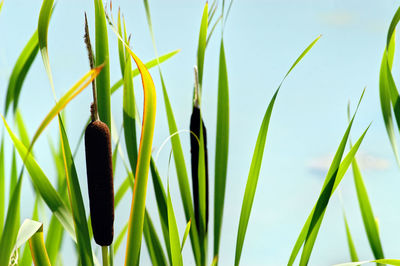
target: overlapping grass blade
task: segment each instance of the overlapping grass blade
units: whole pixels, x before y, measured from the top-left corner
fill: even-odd
[[[352,238],[350,230],[344,210],[343,211],[343,217],[345,225],[346,234],[349,250],[350,256],[352,261],[355,262],[359,261],[356,249]]]
[[[30,152],[35,142],[40,135],[46,127],[51,121],[66,105],[89,85],[96,76],[101,72],[102,66],[93,69],[88,72],[62,96],[46,116],[40,125],[33,137],[29,146],[28,151]]]
[[[279,91],[284,81],[288,75],[297,64],[307,53],[320,38],[320,36],[308,45],[308,46],[295,61],[280,83],[269,104],[264,116],[259,132],[253,155],[243,199],[239,223],[236,245],[235,260],[235,265],[239,265],[240,258],[242,253],[243,245],[253,203],[261,167],[268,129],[271,116],[274,104]]]
[[[182,252],[184,245],[186,241],[188,235],[190,231],[191,224],[191,220],[187,223],[186,227],[182,240],[181,248],[181,252]]]
[[[5,176],[4,149],[4,135],[2,135],[0,147],[0,236],[2,235],[5,213],[5,202],[6,198],[5,193]]]
[[[146,244],[148,248],[150,256],[152,263],[152,265],[157,265],[164,266],[168,265],[162,246],[150,217],[147,211],[145,213],[145,218],[143,231],[145,238]]]
[[[70,233],[71,237],[75,240],[75,234],[73,226],[73,221],[72,216],[69,210],[65,205],[62,200],[59,194],[54,188],[31,154],[29,154],[27,149],[11,130],[3,116],[3,121],[10,136],[17,150],[22,158],[24,158],[24,164],[28,171],[34,186],[52,212],[58,219],[66,230]]]
[[[192,224],[190,232],[190,238],[195,260],[197,265],[201,265],[201,260],[204,256],[201,256],[201,250],[197,228],[194,212],[189,183],[185,160],[184,159],[181,142],[178,134],[174,134],[178,131],[172,108],[161,71],[160,62],[158,61],[159,72],[160,76],[164,100],[165,110],[166,112],[169,130],[170,135],[175,135],[171,139],[171,143],[174,159],[180,192],[184,209],[186,221],[192,220]],[[150,11],[147,0],[144,0],[147,18],[155,52],[157,58],[157,51],[151,21]]]
[[[111,102],[110,77],[109,54],[108,41],[107,26],[103,3],[101,0],[94,0],[95,14],[95,54],[96,66],[104,65],[103,71],[97,76],[96,81],[97,94],[98,110],[99,117],[102,122],[106,123],[109,128],[111,133]]]
[[[18,109],[15,115],[15,120],[20,138],[21,142],[26,146],[24,147],[29,147],[30,141],[29,135],[21,113]],[[33,152],[32,153],[33,155]]]
[[[228,77],[224,44],[223,39],[221,41],[219,63],[218,90],[217,120],[216,129],[216,138],[215,161],[215,171],[214,206],[214,242],[213,253],[214,257],[218,255],[219,251],[221,232],[223,215],[226,183],[228,158],[229,142],[229,92]]]
[[[169,234],[169,238],[171,250],[172,262],[172,266],[181,266],[183,265],[183,261],[181,251],[181,247],[179,238],[179,234],[176,221],[172,204],[171,197],[169,189],[169,183],[168,185],[168,192],[167,203]]]
[[[204,62],[206,46],[207,41],[208,21],[208,2],[206,2],[203,11],[200,28],[199,35],[197,54],[197,62],[199,82],[200,96],[202,95],[202,85],[204,66]]]
[[[54,265],[60,257],[59,256],[64,234],[64,231],[61,223],[60,223],[55,215],[52,215],[48,226],[47,235],[45,241],[46,248],[47,252],[50,262]]]
[[[126,235],[128,228],[128,224],[127,222],[121,231],[118,235],[115,241],[114,242],[113,247],[114,245],[114,251],[113,249],[114,254],[114,256],[117,252],[119,248],[122,243],[123,240]]]
[[[17,165],[16,159],[15,148],[13,148],[12,159],[11,167],[10,182],[9,198],[11,201],[13,191],[14,191],[16,185],[18,180]]]
[[[94,265],[92,255],[91,245],[90,240],[88,227],[87,226],[85,210],[82,196],[79,181],[76,170],[75,165],[70,148],[68,139],[60,115],[58,117],[59,122],[60,134],[60,139],[61,143],[65,169],[66,178],[68,187],[68,193],[72,212],[74,221],[74,226],[76,235],[78,250],[81,265]]]
[[[207,186],[206,166],[205,143],[204,133],[202,125],[200,127],[200,132],[198,160],[198,183],[199,203],[200,217],[198,222],[200,225],[200,233],[202,241],[206,240],[207,230],[207,221],[208,223],[207,216],[208,209],[207,202],[208,204],[206,192]],[[200,124],[204,123],[200,117]],[[205,245],[206,243],[202,244]]]
[[[370,263],[377,263],[389,265],[400,266],[400,260],[396,259],[377,259],[379,260],[363,261],[354,262],[346,263],[333,265],[336,266],[355,266]]]
[[[55,98],[55,92],[53,80],[51,70],[48,54],[48,45],[47,41],[48,37],[48,29],[51,16],[53,8],[54,0],[43,0],[39,16],[38,25],[38,41],[39,47],[42,57],[46,72],[48,76],[54,96]]]
[[[19,216],[20,200],[22,181],[23,177],[22,172],[19,178],[16,186],[13,191],[11,199],[8,205],[7,214],[3,230],[0,241],[0,265],[8,265],[9,261],[15,241],[17,236],[19,225]]]
[[[122,42],[118,39],[118,51],[120,66],[122,76],[124,76],[125,68],[125,63],[126,59],[124,51],[124,46]],[[118,12],[118,25],[117,23],[118,28],[118,32],[120,36],[123,36],[122,31],[122,27],[120,13],[120,9]],[[126,37],[125,40],[126,42]]]
[[[39,50],[38,37],[38,33],[36,30],[25,46],[18,58],[13,69],[9,80],[5,102],[5,115],[7,115],[11,103],[13,103],[13,107],[14,111],[17,109],[19,98],[23,83],[28,72]]]
[[[123,101],[123,121],[125,141],[129,162],[133,172],[136,168],[137,160],[137,154],[136,123],[135,119],[136,111],[136,106],[133,86],[133,82],[131,68],[131,61],[128,53],[126,60],[126,64],[124,76]]]
[[[392,75],[391,70],[393,62],[394,53],[395,47],[394,48],[395,38],[395,29],[399,21],[400,17],[400,9],[399,7],[393,18],[388,31],[387,40],[386,46],[384,51],[380,70],[379,83],[379,92],[381,105],[381,109],[384,120],[385,125],[389,138],[397,163],[400,165],[400,159],[396,142],[395,138],[393,122],[392,115],[392,105],[394,110],[395,115],[399,129],[400,129],[400,118],[399,107],[400,109],[399,95],[395,84]]]
[[[23,252],[22,259],[21,257],[20,265],[32,265],[32,257],[31,257],[29,245],[25,245]],[[32,217],[33,220],[39,220],[38,209],[40,208],[38,208],[40,197],[37,193],[36,195]]]
[[[151,60],[146,63],[145,62],[145,67],[148,69],[152,68],[156,66],[158,61],[160,64],[166,61],[174,56],[181,51],[178,48],[178,50],[173,51],[165,54],[161,56]],[[122,86],[123,86],[124,81],[123,78],[114,83],[113,86],[111,88],[111,92],[112,94],[116,91]],[[132,76],[133,78],[139,75],[140,73],[138,69],[137,68],[132,70]]]

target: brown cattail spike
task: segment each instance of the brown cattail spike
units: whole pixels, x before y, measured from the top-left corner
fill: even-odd
[[[113,240],[114,205],[113,175],[111,153],[110,131],[107,125],[99,120],[96,120],[88,125],[85,132],[85,144],[86,158],[87,176],[90,208],[91,220],[94,238],[97,244],[103,246],[107,246],[111,244]]]

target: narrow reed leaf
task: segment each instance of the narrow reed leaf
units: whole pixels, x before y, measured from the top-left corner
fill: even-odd
[[[149,72],[142,62],[130,49],[128,45],[124,42],[125,47],[134,60],[141,74],[144,94],[143,123],[136,170],[134,188],[133,192],[131,212],[129,220],[127,244],[125,265],[136,265],[139,263],[140,247],[142,236],[146,194],[151,152],[155,123],[156,101],[156,94],[154,84]],[[114,28],[113,27],[114,32],[118,35]],[[120,36],[118,37],[122,40]]]
[[[16,112],[15,116],[15,120],[20,138],[25,147],[29,147],[30,141],[29,135],[25,124],[23,120],[23,118],[19,109]]]
[[[2,0],[0,3],[0,13],[2,8],[2,7],[4,3],[4,0]]]
[[[75,234],[73,226],[73,221],[72,216],[69,210],[65,205],[60,196],[49,181],[47,177],[37,163],[31,154],[29,154],[27,149],[11,130],[3,116],[2,118],[7,130],[21,158],[24,158],[24,164],[28,171],[34,186],[52,212],[56,216],[63,226],[69,233],[75,242]]]
[[[47,41],[48,37],[48,29],[51,16],[53,8],[54,0],[43,0],[39,16],[38,25],[38,40],[39,46],[46,72],[47,73],[54,96],[55,98],[55,92],[52,75],[50,65],[48,54],[48,45]]]
[[[396,259],[377,259],[379,260],[363,261],[353,262],[338,264],[332,265],[335,266],[355,266],[370,263],[377,263],[389,265],[400,266],[400,260]]]
[[[0,241],[0,265],[8,265],[9,261],[16,238],[18,233],[19,223],[20,223],[19,218],[19,211],[22,182],[23,177],[22,172],[16,186],[13,191],[11,199],[8,205],[7,214],[3,230]]]
[[[122,76],[124,77],[125,69],[125,62],[126,60],[124,50],[124,46],[122,42],[118,39],[118,51],[120,66]],[[118,28],[118,32],[120,36],[123,36],[122,31],[121,18],[120,14],[120,10],[118,10],[118,25],[117,23]]]
[[[150,69],[156,66],[158,61],[160,64],[166,61],[174,56],[178,53],[180,52],[179,48],[178,50],[173,51],[165,54],[161,56],[151,60],[144,64],[147,69]],[[111,88],[111,92],[112,94],[116,91],[122,86],[123,86],[124,81],[123,78],[114,83],[113,86]],[[139,75],[140,73],[138,69],[137,68],[133,70],[132,71],[132,76],[133,78]]]
[[[1,138],[0,151],[0,237],[2,234],[4,224],[5,210],[5,183],[5,176],[4,149],[4,136],[3,134]]]
[[[358,257],[353,240],[351,234],[349,226],[344,212],[343,210],[343,215],[345,226],[347,240],[350,254],[351,260],[354,262],[359,261]]]
[[[51,264],[46,249],[43,236],[43,224],[38,231],[29,239],[29,244],[34,265],[39,266],[51,266]]]
[[[357,193],[357,196],[364,225],[370,246],[374,255],[375,259],[383,259],[384,257],[382,246],[379,235],[379,231],[377,226],[368,195],[361,173],[360,169],[355,158],[352,162],[352,167],[353,175]]]
[[[244,196],[242,206],[237,237],[236,246],[235,261],[235,265],[239,265],[242,250],[245,236],[253,202],[255,194],[260,170],[265,146],[269,123],[273,108],[279,89],[278,89],[273,96],[269,104],[266,112],[264,116],[262,124],[260,128],[254,152],[251,164],[247,182]]]
[[[199,81],[199,87],[200,91],[199,96],[203,95],[202,94],[202,85],[204,66],[204,61],[206,46],[207,41],[208,21],[208,2],[206,2],[206,3],[203,10],[199,35],[197,54],[197,62]]]
[[[214,180],[215,184],[214,191],[214,236],[213,257],[217,256],[219,253],[220,240],[223,217],[226,183],[228,159],[229,141],[229,92],[228,77],[224,44],[223,39],[221,40],[219,63],[218,90],[217,116],[216,131],[215,165]]]
[[[48,256],[50,261],[52,265],[56,264],[57,260],[60,259],[60,251],[63,238],[64,234],[64,231],[61,223],[60,223],[55,215],[52,215],[48,226],[47,235],[45,241],[46,248]]]
[[[109,58],[108,41],[107,26],[103,3],[101,0],[94,0],[95,14],[95,54],[96,66],[104,65],[103,71],[97,76],[96,81],[98,108],[99,116],[101,121],[106,123],[111,132],[111,103],[110,99],[111,94],[110,85],[110,73]]]
[[[115,195],[114,202],[114,208],[116,209],[122,199],[128,190],[130,186],[130,183],[133,182],[133,177],[132,173],[129,173],[129,174],[124,180],[121,184],[117,191]],[[132,180],[132,181],[130,180],[131,178]]]
[[[32,257],[31,257],[29,245],[25,245],[24,248],[22,257],[20,261],[20,265],[32,265]],[[38,215],[39,209],[39,204],[40,196],[37,194],[36,194],[33,212],[32,215],[32,219],[35,220],[39,220],[39,213]]]
[[[13,191],[14,191],[16,185],[18,180],[17,165],[16,159],[15,148],[13,148],[12,159],[11,167],[10,180],[9,198],[11,201]]]
[[[87,226],[85,209],[81,191],[79,181],[77,174],[73,157],[71,151],[67,135],[66,134],[62,120],[60,115],[58,115],[59,126],[60,132],[60,140],[62,148],[63,159],[64,159],[65,172],[68,188],[68,194],[70,202],[74,224],[77,242],[77,247],[81,265],[94,265],[92,255],[91,244],[89,235],[89,231]]]
[[[190,231],[191,224],[191,220],[187,223],[186,227],[182,240],[181,248],[181,252],[182,252],[184,245]]]
[[[242,206],[237,237],[236,246],[235,261],[235,265],[239,264],[245,236],[249,220],[256,189],[260,170],[262,161],[265,144],[268,130],[269,123],[273,107],[278,93],[284,81],[289,74],[314,45],[318,41],[321,36],[319,36],[312,42],[307,47],[294,62],[282,80],[271,100],[264,116],[257,140],[252,160],[244,196]]]
[[[87,73],[75,84],[62,96],[46,116],[35,133],[28,149],[28,153],[30,152],[35,142],[40,135],[47,126],[52,120],[66,105],[89,85],[90,85],[93,79],[101,72],[102,66],[96,68],[91,70]]]
[[[122,242],[124,239],[126,235],[128,228],[128,224],[127,222],[121,231],[118,235],[116,239],[113,244],[114,250],[113,249],[114,255],[115,255],[119,249],[120,245],[121,247]]]
[[[132,172],[136,170],[137,158],[137,152],[136,119],[135,117],[136,113],[136,106],[134,93],[132,73],[131,70],[131,61],[127,54],[126,66],[124,76],[123,101],[123,121],[125,141],[128,157]]]
[[[152,263],[152,265],[163,266],[169,265],[168,264],[158,236],[147,210],[146,210],[145,214],[143,232],[146,244],[149,251],[149,253]]]
[[[389,47],[397,25],[400,20],[400,7],[399,7],[396,12],[392,19],[391,23],[389,27],[387,36],[386,47],[387,48]]]
[[[5,102],[5,115],[7,115],[8,110],[12,102],[14,111],[17,109],[19,98],[23,83],[28,72],[39,50],[38,37],[38,33],[36,30],[30,39],[19,56],[15,64],[13,69],[9,80]]]
[[[35,220],[25,219],[18,231],[16,242],[14,248],[17,249],[19,248],[29,240],[36,232],[40,230],[40,228],[44,225],[40,222],[34,221]]]
[[[168,185],[168,189],[167,206],[168,216],[169,234],[169,238],[171,250],[172,262],[172,266],[181,266],[183,265],[183,261],[181,251],[181,247],[179,238],[179,234],[176,221],[172,204],[171,197],[169,189],[169,183]]]
[[[182,147],[179,135],[175,134],[178,130],[172,108],[168,95],[163,77],[161,71],[160,62],[157,58],[157,63],[159,71],[164,100],[165,107],[170,135],[174,135],[171,139],[172,150],[173,152],[176,171],[181,196],[185,214],[186,221],[192,220],[192,224],[190,232],[190,236],[191,244],[196,263],[199,265],[203,257],[201,255],[201,247],[200,245],[196,222],[194,218],[194,212],[189,183],[185,160],[184,159]],[[147,19],[155,53],[158,59],[154,35],[152,27],[150,11],[148,1],[144,0]]]

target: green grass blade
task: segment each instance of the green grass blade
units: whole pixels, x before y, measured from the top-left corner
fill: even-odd
[[[172,149],[174,157],[175,166],[178,180],[179,187],[185,214],[186,222],[192,219],[192,224],[190,232],[190,238],[196,263],[201,265],[201,249],[199,240],[199,236],[195,219],[193,204],[191,196],[188,176],[181,143],[180,139],[178,134],[174,134],[178,131],[175,119],[164,81],[161,71],[160,62],[157,60],[161,82],[165,107],[170,135],[174,136],[171,140]],[[146,14],[150,32],[151,35],[156,56],[158,59],[154,35],[152,27],[149,5],[147,0],[144,0]]]
[[[38,34],[36,30],[30,39],[19,56],[15,64],[10,77],[7,90],[5,105],[5,114],[7,114],[9,108],[12,102],[13,103],[14,111],[17,109],[19,98],[23,83],[28,72],[39,50]]]
[[[95,43],[96,50],[95,52],[96,66],[104,65],[103,71],[97,76],[96,80],[97,96],[98,110],[99,116],[101,121],[107,124],[110,130],[111,128],[111,105],[110,74],[108,41],[107,26],[103,3],[101,0],[94,0],[95,12],[95,34],[96,38]]]
[[[336,266],[355,266],[370,263],[378,263],[385,264],[389,265],[400,266],[400,260],[396,259],[377,259],[379,260],[363,261],[353,262],[338,264],[333,265]]]
[[[149,61],[145,64],[146,68],[149,69],[153,68],[153,67],[157,66],[157,64],[158,60],[160,64],[166,61],[174,56],[178,53],[180,52],[179,48],[178,50],[173,51],[156,58]],[[111,92],[112,94],[120,88],[124,84],[124,80],[122,78],[115,83],[113,85],[111,88]],[[132,72],[132,77],[135,77],[139,75],[140,73],[138,69],[133,69]]]
[[[214,244],[213,253],[214,257],[219,254],[219,250],[222,224],[224,205],[228,159],[229,141],[229,87],[224,44],[222,38],[221,42],[219,64],[218,91],[217,121],[216,130],[216,140],[215,163],[215,180],[214,203]]]
[[[31,257],[29,245],[25,245],[22,257],[20,263],[20,265],[32,265],[32,257]],[[32,215],[32,219],[35,220],[39,220],[38,210],[40,209],[38,208],[40,197],[37,193],[36,196],[34,205],[34,209]]]
[[[43,236],[43,226],[41,226],[39,230],[29,239],[29,244],[31,251],[32,258],[35,265],[46,266],[51,266],[51,264],[46,249]]]
[[[125,62],[126,60],[124,50],[124,46],[122,42],[118,39],[118,51],[120,66],[122,76],[124,77],[125,67]],[[120,9],[118,12],[118,32],[120,36],[123,36],[122,31],[121,19],[120,14]],[[126,39],[125,40],[126,42]]]
[[[206,238],[207,230],[207,224],[206,203],[207,205],[206,196],[206,189],[207,183],[206,178],[205,145],[202,125],[200,127],[200,138],[198,166],[198,185],[199,201],[200,217],[200,221],[198,221],[200,225],[200,232],[201,238]],[[202,119],[200,119],[201,123],[202,123]]]
[[[4,222],[5,210],[5,178],[4,149],[4,135],[2,135],[0,147],[0,237],[2,234]]]
[[[115,241],[114,242],[113,247],[114,245],[114,255],[116,254],[118,250],[121,245],[124,238],[127,232],[128,228],[128,224],[127,222],[121,231],[118,235]]]
[[[182,240],[181,249],[181,253],[182,251],[187,238],[190,231],[191,224],[191,220],[187,223],[186,227]]]
[[[65,205],[60,196],[54,188],[31,154],[29,154],[26,148],[22,143],[11,130],[3,116],[3,121],[10,136],[21,158],[25,158],[24,164],[28,171],[34,186],[52,212],[58,219],[66,230],[70,233],[71,237],[75,240],[75,234],[73,226],[73,221],[72,216],[69,210]]]
[[[346,233],[347,239],[350,255],[352,261],[355,262],[359,261],[358,257],[353,240],[351,234],[349,226],[344,212],[343,210],[343,215],[345,226]]]
[[[75,165],[70,148],[69,142],[60,115],[58,117],[59,119],[60,135],[66,176],[68,188],[68,193],[70,201],[71,208],[73,216],[76,236],[80,261],[83,265],[94,265],[92,255],[91,244],[89,235],[89,231],[87,226],[85,210],[81,191],[79,181],[76,170]]]
[[[150,257],[153,265],[165,266],[168,265],[166,258],[159,239],[153,224],[149,215],[147,211],[145,213],[145,218],[143,231],[147,247],[149,251]]]
[[[168,191],[167,206],[168,216],[169,234],[169,238],[171,250],[172,262],[172,266],[182,266],[183,264],[182,256],[181,251],[181,247],[179,238],[179,234],[177,226],[173,208],[169,188],[169,184],[168,186]]]
[[[48,76],[54,96],[55,98],[55,93],[52,75],[50,65],[48,54],[47,42],[48,36],[48,29],[51,16],[54,2],[54,0],[43,0],[39,16],[38,25],[38,39],[39,47],[42,57],[46,72]]]
[[[21,114],[20,110],[17,110],[17,111],[15,115],[15,120],[20,138],[25,147],[29,147],[30,144],[29,135]]]
[[[250,168],[242,204],[241,212],[238,231],[236,244],[235,261],[235,265],[239,265],[239,263],[243,247],[243,245],[253,203],[257,185],[259,174],[261,167],[268,129],[271,116],[274,104],[279,91],[284,81],[288,75],[292,70],[308,52],[319,39],[321,37],[319,36],[306,48],[294,62],[289,70],[282,80],[279,86],[273,96],[269,104],[264,116],[259,132],[256,143]]]
[[[384,257],[382,246],[379,235],[379,231],[376,224],[375,219],[364,182],[356,159],[353,159],[352,165],[353,175],[357,193],[357,196],[366,232],[369,242],[371,248],[374,255],[375,259],[383,259]]]
[[[127,248],[125,264],[128,265],[137,265],[139,262],[140,247],[142,236],[144,215],[145,213],[145,204],[147,184],[154,131],[155,123],[156,101],[156,95],[153,81],[147,69],[141,61],[129,48],[125,43],[125,45],[128,51],[134,60],[141,74],[144,93],[143,128],[142,128],[138,159],[135,176],[135,181],[133,193],[131,211],[128,229]]]
[[[53,265],[56,264],[57,259],[59,259],[60,251],[64,233],[64,231],[61,223],[60,223],[55,215],[52,215],[48,228],[47,233],[46,239],[45,243],[48,256],[50,261]]]
[[[16,159],[15,148],[13,148],[12,161],[11,168],[10,185],[9,198],[11,201],[13,191],[14,191],[16,185],[18,180],[17,165]]]
[[[0,265],[8,265],[14,244],[16,240],[17,235],[20,221],[19,220],[19,214],[20,200],[22,181],[23,177],[22,172],[16,186],[13,191],[11,199],[9,202],[5,224],[3,230],[0,241]]]
[[[96,76],[101,72],[102,66],[96,68],[91,70],[87,73],[75,84],[62,96],[46,116],[40,125],[33,137],[28,150],[30,152],[35,142],[40,135],[47,126],[52,120],[66,105],[89,85]]]
[[[2,7],[4,3],[4,0],[2,0],[0,3],[0,13],[2,8]]]
[[[203,10],[199,35],[197,54],[197,61],[198,73],[199,81],[200,97],[201,95],[202,89],[202,85],[204,66],[204,61],[206,46],[207,41],[208,21],[208,2],[206,2],[206,3]]]
[[[400,20],[400,7],[399,7],[396,12],[392,19],[391,23],[388,30],[387,38],[386,47],[389,47],[391,41],[395,31],[395,29],[397,25]]]
[[[136,107],[131,69],[131,59],[127,57],[124,77],[123,100],[123,121],[125,140],[126,147],[129,161],[132,171],[136,170],[137,159],[137,155],[136,122],[135,118],[136,112]]]

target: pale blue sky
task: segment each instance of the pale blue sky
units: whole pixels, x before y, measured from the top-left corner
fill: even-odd
[[[224,35],[230,88],[230,142],[226,201],[221,243],[220,265],[232,265],[241,204],[252,154],[261,121],[271,96],[289,67],[306,46],[319,35],[323,35],[320,40],[286,80],[278,97],[272,116],[264,158],[241,261],[242,265],[285,265],[294,243],[318,195],[323,182],[327,160],[335,152],[346,126],[346,109],[349,99],[354,106],[365,85],[367,89],[352,131],[353,139],[359,136],[372,120],[372,125],[360,149],[364,163],[363,174],[375,214],[379,219],[381,236],[386,257],[396,258],[399,249],[400,201],[400,177],[383,124],[379,106],[378,85],[379,66],[386,39],[387,28],[399,4],[393,0],[380,1],[254,0],[235,0]],[[199,27],[204,1],[149,1],[159,54],[180,48],[182,52],[161,66],[179,129],[188,129],[190,117],[193,77]],[[57,95],[61,95],[89,69],[83,39],[83,12],[87,10],[91,32],[94,33],[93,2],[89,1],[58,1],[49,29],[49,54]],[[9,77],[16,59],[36,27],[41,1],[5,0],[0,17],[0,110],[4,110],[4,99]],[[336,194],[329,205],[309,265],[324,265],[349,261],[341,208]],[[31,135],[53,104],[50,86],[39,54],[25,82],[20,105]],[[203,115],[208,130],[210,169],[214,168],[217,82],[220,30],[217,29],[206,54],[203,94]],[[126,18],[128,30],[132,35],[132,46],[137,55],[145,61],[154,57],[142,1],[121,1],[113,0],[114,16],[119,5]],[[346,175],[340,188],[348,219],[360,259],[373,259],[364,231],[351,175]],[[91,97],[90,90],[86,90],[67,107],[68,134],[73,148],[87,119]],[[35,148],[39,163],[50,177],[54,175],[46,136],[57,139],[57,127],[53,122],[38,141]],[[158,73],[152,70],[158,94],[157,118],[154,145],[156,150],[168,136],[168,132]],[[185,226],[175,173],[171,171],[171,192],[181,235]],[[120,72],[115,35],[109,30],[111,74],[112,82],[120,78]],[[29,217],[31,213],[32,195],[28,179],[24,180],[22,217]],[[116,213],[116,232],[129,216],[130,194]],[[80,148],[76,163],[84,196],[87,201],[84,163],[84,150]],[[111,101],[118,129],[122,120],[122,93],[117,93]],[[148,183],[148,207],[159,232],[160,230],[152,184]],[[157,163],[164,182],[166,183],[169,149],[168,145],[161,153]],[[62,255],[66,265],[76,262],[70,240],[67,235]],[[184,133],[181,137],[189,171],[189,137]],[[193,265],[189,243],[184,250],[184,265]],[[143,102],[139,79],[135,79],[138,103]],[[125,177],[123,169],[117,168],[117,184]],[[147,252],[143,244],[143,266],[149,263]],[[117,255],[116,266],[123,262],[123,249]],[[8,156],[12,145],[6,136]],[[398,75],[398,67],[394,66],[394,77]]]

